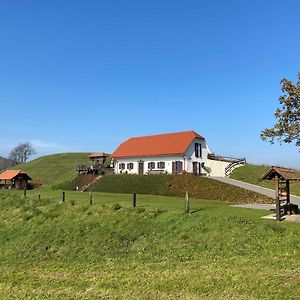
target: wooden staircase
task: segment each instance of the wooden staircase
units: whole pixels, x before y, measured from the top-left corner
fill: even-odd
[[[100,175],[95,177],[90,181],[90,182],[82,186],[78,189],[79,192],[83,192],[87,190],[99,180],[102,176]]]

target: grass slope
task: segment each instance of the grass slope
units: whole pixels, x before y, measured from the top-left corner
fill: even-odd
[[[257,185],[262,186],[273,189],[275,189],[275,185],[274,181],[264,181],[260,180],[260,178],[270,167],[271,166],[246,164],[245,166],[240,167],[236,169],[231,173],[230,177],[234,179],[250,183]],[[300,182],[291,182],[291,193],[300,196]],[[300,174],[299,170],[297,172]]]
[[[59,204],[60,193],[56,191],[44,191],[40,202],[36,202],[37,196],[36,191],[28,191],[28,198],[23,199],[16,194],[0,191],[0,299],[7,299],[261,299],[298,299],[300,291],[300,246],[298,240],[299,224],[281,223],[259,219],[265,212],[254,210],[231,208],[227,204],[214,201],[191,200],[191,214],[183,214],[183,198],[141,195],[138,196],[138,209],[130,209],[131,195],[94,193],[94,205],[88,205],[88,195],[84,193],[67,192],[66,204]]]
[[[149,175],[145,176],[135,175],[113,175],[102,177],[93,187],[93,191],[121,193],[129,193],[136,192],[139,194],[148,194],[172,196],[184,196],[186,190],[192,198],[215,200],[242,203],[270,203],[273,201],[271,198],[233,186],[229,185],[210,179],[203,177],[180,175],[175,176],[171,175]]]
[[[13,168],[20,169],[27,172],[32,178],[34,183],[40,181],[43,185],[43,187],[59,188],[76,177],[75,166],[78,163],[88,163],[89,159],[88,158],[89,153],[63,153],[59,154],[56,154],[45,156],[39,158],[23,164],[18,165]]]

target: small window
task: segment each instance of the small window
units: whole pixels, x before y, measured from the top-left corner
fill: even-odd
[[[157,168],[160,169],[164,169],[165,167],[165,162],[161,161],[163,162],[158,162],[157,164]]]
[[[148,165],[148,169],[152,169],[150,170],[155,169],[155,163],[153,162],[149,162]]]
[[[120,170],[124,170],[125,168],[125,163],[119,163],[119,168]]]
[[[127,163],[127,168],[128,170],[132,170],[133,168],[133,163]]]

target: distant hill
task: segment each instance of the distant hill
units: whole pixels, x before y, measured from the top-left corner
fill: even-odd
[[[246,164],[246,165],[240,167],[236,169],[231,173],[230,178],[242,181],[261,186],[273,189],[275,189],[275,185],[274,181],[264,181],[260,180],[260,178],[270,167],[271,166],[261,165]],[[291,190],[292,194],[300,196],[300,182],[291,182]],[[300,174],[300,170],[296,172]]]
[[[15,161],[5,158],[0,156],[0,171],[5,169],[13,167],[15,165],[16,165]]]
[[[65,184],[70,181],[77,176],[75,169],[75,165],[78,163],[88,163],[89,161],[88,155],[91,153],[62,153],[60,154],[56,154],[44,156],[23,164],[16,165],[13,169],[20,169],[28,173],[33,180],[33,182],[40,182],[43,187],[54,188],[52,189],[61,188]]]

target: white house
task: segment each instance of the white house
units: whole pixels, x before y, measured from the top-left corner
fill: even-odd
[[[185,172],[195,174],[218,176],[224,176],[236,167],[244,163],[245,160],[236,159],[223,157],[212,154],[204,138],[194,131],[180,132],[130,138],[124,142],[115,150],[111,156],[113,158],[116,174],[124,173],[133,174],[153,174],[157,173],[178,174]]]

